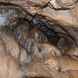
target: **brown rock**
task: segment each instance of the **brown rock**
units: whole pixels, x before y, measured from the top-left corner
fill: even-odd
[[[36,4],[34,5],[44,6],[51,0],[32,0],[32,3]]]

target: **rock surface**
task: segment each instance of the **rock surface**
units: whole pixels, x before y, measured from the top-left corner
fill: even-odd
[[[55,31],[59,32],[58,34],[60,38],[59,38],[56,40],[54,39],[57,44],[55,46],[52,41],[47,39],[45,34],[40,31],[41,30],[35,27],[33,29],[32,27],[29,23],[23,22],[23,23],[18,25],[14,30],[15,31],[10,31],[8,28],[8,32],[4,26],[5,31],[0,28],[0,78],[78,78],[78,48],[77,50],[78,46],[78,2],[77,4],[76,0],[16,0],[0,0],[0,2],[9,2],[20,5],[22,7],[26,10],[31,14],[33,15],[36,14],[41,16],[41,21],[42,19],[45,23],[45,20],[51,24],[50,27],[51,29],[52,27]],[[40,25],[42,26],[45,24],[43,23]],[[31,27],[31,30],[29,30],[29,27]],[[17,35],[15,34],[18,33]],[[72,45],[73,47],[70,46]]]

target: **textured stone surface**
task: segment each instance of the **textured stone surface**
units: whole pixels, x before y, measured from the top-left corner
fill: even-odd
[[[47,41],[47,39],[43,33],[39,30],[36,28],[35,28],[30,31],[28,31],[30,25],[27,23],[26,22],[18,25],[18,27],[13,31],[15,32],[10,32],[8,29],[8,32],[4,31],[0,29],[0,78],[78,78],[78,48],[78,27],[78,4],[74,2],[76,1],[75,0],[51,0],[49,4],[47,5],[46,5],[49,0],[12,0],[0,0],[2,2],[9,2],[20,5],[21,6],[26,10],[33,15],[34,14],[39,14],[43,16],[43,20],[45,15],[45,20],[49,20],[53,25],[49,25],[52,26],[58,33],[60,30],[60,33],[66,33],[64,36],[64,34],[59,34],[65,38],[65,41],[61,39],[56,39],[59,41],[59,45],[57,46],[52,44],[54,43]],[[71,47],[68,46],[72,44],[74,40],[77,45],[71,48]],[[16,36],[16,32],[20,32],[19,40]],[[69,38],[69,34],[74,38],[73,41]],[[60,28],[60,25],[66,29],[66,31]],[[61,45],[61,51],[59,47],[57,47]],[[57,26],[53,26],[56,24],[58,24]],[[26,45],[24,41],[24,39],[26,41]],[[23,48],[23,46],[20,46],[24,44],[25,44]],[[61,3],[63,3],[64,4],[59,4]],[[66,34],[68,35],[67,37]],[[59,3],[57,2],[59,1]],[[65,52],[64,50],[65,48]],[[44,6],[45,5],[47,6]]]

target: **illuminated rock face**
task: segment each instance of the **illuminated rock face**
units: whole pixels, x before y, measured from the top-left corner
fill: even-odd
[[[76,0],[68,0],[70,1],[66,0],[50,0],[50,2],[49,0],[47,4],[46,2],[46,6],[43,5],[43,7],[39,6],[38,6],[35,7],[39,9],[32,9],[30,12],[33,10],[37,12],[37,13],[47,17],[50,19],[48,20],[54,20],[58,23],[64,26],[76,26],[74,27],[78,26],[78,21],[77,23],[78,19],[77,16],[78,18],[78,12],[77,14],[78,7],[77,9],[78,5],[78,4]],[[36,0],[32,0],[32,2],[33,2],[37,5]],[[41,4],[44,4],[47,0],[45,0],[45,2]],[[43,1],[44,1],[44,0],[40,0]]]

